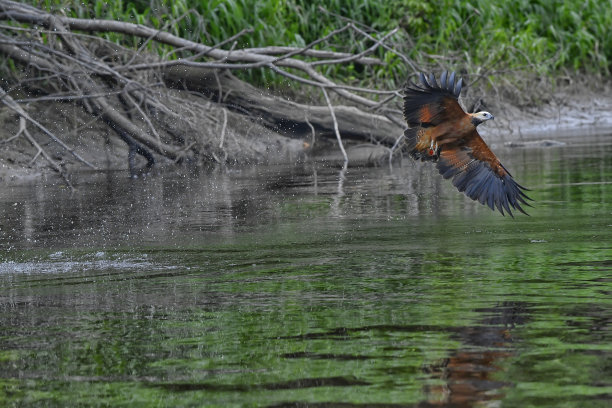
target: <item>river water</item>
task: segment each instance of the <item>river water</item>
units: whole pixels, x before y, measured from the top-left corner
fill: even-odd
[[[535,200],[530,216],[503,217],[461,195],[429,165],[406,160],[391,167],[341,169],[336,166],[309,163],[296,166],[266,166],[185,173],[167,172],[131,180],[122,172],[81,174],[75,194],[58,184],[42,182],[1,188],[0,196],[0,406],[108,406],[112,407],[251,406],[296,407],[610,407],[612,396],[612,135],[589,138],[557,148],[495,148],[507,167]]]

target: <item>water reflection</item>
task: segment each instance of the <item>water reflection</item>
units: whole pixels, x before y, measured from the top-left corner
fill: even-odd
[[[214,232],[216,237],[231,237],[237,231],[268,224],[293,216],[384,219],[413,217],[434,219],[454,215],[500,220],[498,215],[467,199],[436,173],[435,168],[426,164],[404,161],[401,166],[365,169],[328,167],[318,164],[306,164],[297,167],[279,166],[242,169],[218,169],[198,175],[188,174],[152,174],[144,179],[129,179],[122,173],[93,174],[81,177],[76,195],[60,185],[40,186],[11,186],[0,192],[0,215],[3,219],[0,234],[0,247],[102,246],[143,242],[153,243],[174,241],[181,242],[183,237],[190,239],[199,232]],[[516,177],[534,190],[536,201],[532,215],[545,214],[566,207],[571,203],[572,208],[608,204],[611,144],[599,143],[595,149],[592,144],[531,150],[501,150],[500,154]]]
[[[315,165],[245,169],[238,171],[220,169],[198,177],[184,176],[151,175],[145,179],[128,179],[121,173],[94,174],[84,178],[75,194],[59,186],[15,186],[8,188],[1,197],[0,215],[4,221],[0,233],[0,245],[5,248],[14,245],[28,248],[83,245],[102,246],[140,242],[181,241],[181,235],[192,236],[194,231],[213,232],[218,236],[230,237],[238,230],[277,222],[280,217],[302,216],[302,210],[313,211],[306,216],[325,216],[335,218],[375,217],[381,219],[396,217],[442,214],[456,202],[462,203],[429,167],[408,163],[408,167],[393,169],[340,169]],[[298,199],[287,201],[288,196]]]
[[[321,378],[303,378],[293,381],[288,381],[273,383],[244,385],[240,384],[228,385],[230,384],[220,384],[202,383],[198,384],[190,383],[163,383],[156,386],[171,391],[177,391],[181,392],[188,391],[206,390],[215,391],[228,391],[233,392],[237,391],[270,390],[283,390],[300,389],[320,387],[331,387],[364,386],[372,384],[354,378],[344,377],[323,377]]]
[[[83,176],[74,195],[57,185],[42,184],[6,187],[0,198],[0,405],[83,406],[94,400],[105,406],[129,406],[137,398],[146,406],[234,405],[350,407],[365,406],[411,407],[548,406],[604,406],[612,392],[609,379],[612,336],[610,329],[612,242],[610,238],[612,143],[607,139],[589,144],[550,149],[499,151],[514,175],[534,190],[536,205],[531,217],[505,218],[461,196],[429,166],[407,162],[388,168],[345,168],[308,163],[295,167],[279,166],[213,170],[199,174],[153,174],[134,180],[119,172]]]
[[[433,378],[439,378],[445,383],[441,385],[427,385],[424,390],[428,398],[417,406],[421,407],[446,407],[467,408],[475,406],[484,406],[484,403],[503,399],[504,393],[504,388],[514,384],[498,380],[495,374],[502,369],[504,361],[513,356],[516,352],[514,348],[518,339],[512,333],[514,328],[525,323],[528,317],[526,304],[522,302],[503,302],[502,304],[479,310],[479,312],[488,316],[479,322],[482,325],[455,329],[454,337],[461,341],[461,345],[458,349],[451,351],[449,356],[438,362],[425,365],[423,369]]]

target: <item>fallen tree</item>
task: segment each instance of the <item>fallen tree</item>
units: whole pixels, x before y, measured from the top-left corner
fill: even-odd
[[[278,47],[233,49],[239,34],[219,44],[210,46],[183,39],[167,32],[140,25],[117,21],[71,18],[7,0],[0,0],[0,53],[22,67],[23,75],[8,85],[0,100],[21,117],[18,136],[30,134],[22,131],[25,121],[34,126],[39,138],[49,138],[68,152],[75,151],[50,131],[40,131],[25,105],[41,101],[59,101],[78,105],[86,113],[109,128],[126,145],[131,169],[136,166],[135,155],[143,157],[149,167],[160,158],[173,161],[213,162],[240,161],[240,147],[229,152],[225,136],[229,117],[241,115],[258,124],[290,137],[334,138],[345,156],[342,138],[369,142],[395,148],[402,131],[401,113],[397,106],[398,90],[385,91],[339,84],[322,74],[318,67],[349,63],[367,65],[383,63],[370,55],[379,47],[389,47],[385,43],[397,30],[375,37],[351,23],[302,48]],[[232,75],[232,70],[267,69],[303,85],[320,89],[325,105],[300,104],[258,89]],[[371,40],[372,45],[358,54],[351,54],[314,49],[339,34],[350,30]],[[173,47],[173,51],[190,54],[177,59],[163,58],[144,51],[146,44],[154,41]],[[96,35],[107,32],[141,38],[141,46],[137,49],[127,48]],[[71,158],[85,166],[96,167],[74,153]],[[48,159],[50,165],[65,176],[63,169]],[[38,152],[44,152],[46,143],[38,143]],[[403,57],[409,65],[416,69],[412,62]]]

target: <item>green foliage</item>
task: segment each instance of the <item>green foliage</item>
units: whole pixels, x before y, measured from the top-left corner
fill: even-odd
[[[562,0],[522,0],[515,2],[497,2],[482,0],[470,3],[457,0],[440,0],[435,8],[421,6],[422,11],[414,18],[408,18],[404,26],[409,35],[416,40],[416,49],[421,50],[429,48],[432,52],[443,55],[456,49],[469,52],[475,64],[483,64],[494,55],[503,55],[509,52],[511,60],[506,62],[512,68],[527,64],[551,73],[563,68],[594,73],[608,73],[612,56],[612,36],[608,28],[612,22],[612,2],[589,0],[581,2]],[[410,0],[407,4],[408,9],[412,8],[411,3],[420,3]]]
[[[561,71],[597,74],[609,74],[612,58],[612,2],[597,0],[572,1],[568,0],[519,0],[511,3],[488,0],[437,0],[430,2],[419,0],[391,0],[382,2],[373,0],[177,0],[131,0],[82,2],[74,0],[44,0],[41,5],[48,9],[62,8],[66,14],[83,18],[93,17],[115,19],[154,26],[189,39],[214,45],[248,28],[254,31],[239,38],[236,48],[276,45],[303,46],[352,21],[378,37],[398,26],[403,29],[389,43],[423,67],[439,62],[451,69],[464,69],[471,71],[486,68],[510,70],[529,70],[538,74],[552,75]],[[402,60],[390,51],[379,49],[375,56],[386,62],[387,66],[365,67],[353,64],[322,68],[324,72],[347,82],[380,87],[391,87],[404,81],[407,68]],[[338,51],[360,52],[373,43],[355,33],[345,32],[320,47]],[[254,70],[243,75],[261,85],[277,85],[282,82],[268,70]],[[161,54],[169,52],[169,48],[158,44],[148,46]],[[106,34],[110,40],[127,41],[112,34]],[[128,45],[137,46],[142,40],[133,38]]]

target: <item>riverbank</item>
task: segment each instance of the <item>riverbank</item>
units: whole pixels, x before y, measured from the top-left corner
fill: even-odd
[[[503,106],[502,112],[496,113],[496,120],[481,130],[482,135],[495,140],[500,139],[505,142],[523,140],[530,141],[542,138],[548,138],[552,135],[556,138],[560,138],[567,142],[571,142],[572,137],[582,135],[612,133],[612,98],[608,92],[597,93],[586,90],[580,93],[570,90],[566,90],[555,94],[555,102],[536,107],[520,108],[509,105]]]
[[[552,147],[556,143],[537,143],[541,140],[551,140],[570,145],[577,138],[590,135],[612,133],[612,97],[590,91],[563,90],[554,95],[554,101],[537,107],[518,107],[498,102],[488,108],[497,118],[478,129],[483,137],[494,148],[499,145],[515,147]],[[342,156],[334,138],[329,135],[313,139],[310,134],[283,135],[265,127],[244,115],[233,112],[227,113],[226,129],[202,129],[203,132],[219,133],[223,130],[226,142],[242,160],[235,161],[237,165],[280,162],[285,163],[319,160],[338,161]],[[125,144],[113,135],[102,137],[91,137],[109,131],[101,124],[91,123],[91,118],[78,109],[63,103],[40,103],[39,121],[48,128],[60,133],[64,141],[100,170],[128,170],[128,154]],[[37,151],[23,136],[12,139],[19,131],[19,117],[5,106],[0,108],[0,138],[8,142],[0,144],[0,183],[15,183],[40,178],[48,178],[61,180]],[[344,142],[352,165],[381,164],[388,158],[388,148],[347,139]],[[87,168],[73,159],[62,147],[40,140],[44,147],[59,164],[70,174],[76,174]],[[160,159],[159,166],[165,168],[172,162]],[[397,135],[401,135],[402,129],[397,126]]]

